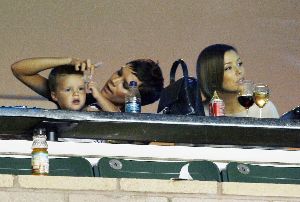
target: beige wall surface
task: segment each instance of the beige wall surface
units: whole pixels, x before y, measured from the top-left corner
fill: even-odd
[[[190,202],[218,202],[222,201],[227,202],[251,202],[268,202],[299,201],[300,197],[299,191],[300,189],[300,184],[285,184],[255,183],[221,182],[211,181],[185,180],[170,180],[148,179],[113,178],[91,177],[44,176],[12,175],[0,175],[0,196],[2,201],[55,202],[85,202],[89,201],[122,202],[124,201],[129,202]]]
[[[41,56],[69,56],[83,58],[90,58],[93,62],[102,61],[104,66],[97,70],[96,76],[99,86],[103,85],[111,73],[130,60],[147,57],[160,62],[167,85],[169,81],[168,74],[172,62],[179,58],[184,58],[190,69],[190,74],[195,77],[195,65],[199,52],[208,45],[216,43],[227,43],[237,47],[246,68],[247,78],[257,82],[265,82],[271,87],[271,99],[277,106],[280,114],[300,104],[299,80],[300,76],[300,1],[296,0],[185,0],[88,0],[84,1],[76,0],[53,1],[31,0],[0,0],[0,39],[2,48],[0,57],[1,65],[0,71],[1,75],[0,100],[0,105],[22,105],[51,108],[56,106],[38,96],[28,88],[15,79],[10,70],[10,65],[16,61],[24,58]],[[156,112],[157,103],[144,108],[143,112]]]

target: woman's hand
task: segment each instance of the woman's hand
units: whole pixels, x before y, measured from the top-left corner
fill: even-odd
[[[88,88],[91,92],[93,96],[96,100],[100,98],[101,94],[98,89],[97,87],[97,83],[93,81],[90,81],[87,85],[87,90]]]
[[[91,64],[91,60],[89,59],[83,60],[76,58],[71,58],[71,60],[70,64],[73,65],[74,65],[76,71],[83,71],[90,70],[90,71],[94,70],[94,65]]]
[[[96,82],[92,81],[88,83],[88,89],[91,90],[93,96],[97,101],[98,105],[100,106],[103,111],[114,112],[121,112],[120,108],[114,105],[111,101],[104,97],[98,89],[97,86]]]

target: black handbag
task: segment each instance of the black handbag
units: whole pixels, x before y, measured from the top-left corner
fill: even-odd
[[[293,109],[283,114],[280,118],[281,119],[296,119],[300,120],[300,106],[298,106]]]
[[[170,85],[164,88],[161,94],[157,112],[160,113],[162,110],[162,113],[167,114],[190,115],[194,114],[195,115],[200,115],[204,116],[205,115],[202,103],[199,98],[199,92],[198,88],[197,79],[193,77],[188,77],[188,71],[187,66],[183,60],[179,59],[180,60],[175,61],[172,66],[170,72]],[[183,76],[180,80],[175,81],[176,70],[179,65],[181,65],[183,72]]]

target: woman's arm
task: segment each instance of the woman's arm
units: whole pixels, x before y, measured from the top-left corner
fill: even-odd
[[[96,99],[97,103],[101,108],[103,111],[112,112],[121,112],[120,108],[116,106],[111,102],[104,97],[99,91],[95,82],[94,81],[90,81],[88,85],[88,90],[89,88],[92,92],[93,97]]]
[[[48,99],[52,99],[51,98],[50,92],[48,88],[48,79],[40,75],[39,73],[45,70],[50,69],[64,65],[74,65],[76,70],[80,70],[83,71],[88,68],[92,67],[90,60],[83,61],[76,59],[68,57],[42,57],[40,58],[31,58],[22,60],[15,63],[11,66],[12,71],[16,78],[18,79],[27,86],[40,95]]]
[[[51,98],[47,83],[48,79],[40,75],[39,73],[45,70],[53,68],[61,65],[70,64],[72,60],[72,58],[28,58],[30,59],[25,59],[17,62],[12,65],[11,68],[13,73],[17,79],[18,79],[24,84],[40,95],[48,99]]]

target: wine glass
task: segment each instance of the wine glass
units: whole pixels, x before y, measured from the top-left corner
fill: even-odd
[[[262,108],[268,103],[270,91],[267,85],[260,83],[259,83],[255,85],[253,94],[254,98],[254,101],[256,105],[260,108],[260,118],[262,118]]]
[[[254,103],[253,95],[254,83],[250,80],[244,80],[239,83],[239,85],[238,102],[246,109],[247,115],[245,116],[249,117],[249,109]]]

